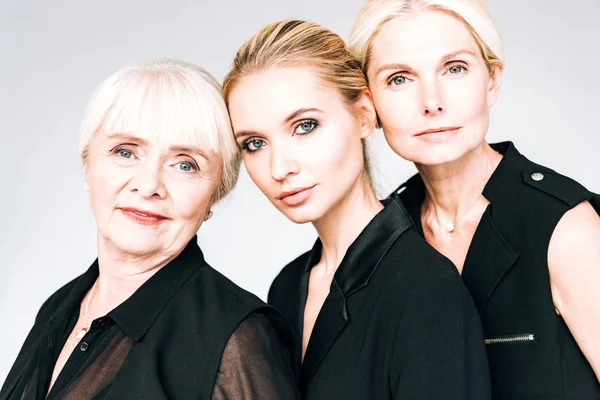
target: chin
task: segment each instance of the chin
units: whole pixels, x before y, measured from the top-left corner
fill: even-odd
[[[437,143],[437,144],[414,146],[399,146],[399,152],[393,146],[392,149],[401,157],[416,164],[430,166],[440,165],[452,162],[457,160],[464,156],[469,150],[458,143]]]
[[[144,233],[139,231],[123,229],[104,237],[122,252],[129,254],[140,256],[158,252],[165,248],[163,235],[153,232]]]
[[[294,208],[280,209],[281,212],[291,221],[297,224],[311,223],[321,218],[324,213],[317,210],[314,206],[308,205],[304,205],[299,207]]]

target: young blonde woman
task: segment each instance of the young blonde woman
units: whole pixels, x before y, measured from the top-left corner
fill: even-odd
[[[535,164],[519,153],[511,142],[488,145],[485,138],[488,129],[489,109],[495,102],[500,88],[503,65],[503,49],[500,36],[482,0],[381,0],[367,2],[353,28],[350,44],[366,73],[381,126],[392,149],[400,156],[415,163],[419,173],[399,188],[400,196],[428,243],[452,260],[474,298],[483,322],[495,398],[560,399],[600,399],[600,292],[598,288],[600,281],[600,198],[576,182],[548,168]]]
[[[297,348],[300,392],[305,399],[484,399],[489,398],[489,379],[482,333],[475,307],[454,266],[436,251],[418,234],[397,198],[379,202],[371,186],[364,141],[374,129],[376,117],[360,64],[349,53],[340,37],[316,24],[299,21],[283,21],[263,28],[239,50],[223,88],[238,145],[242,148],[245,166],[251,178],[277,209],[296,223],[313,223],[319,236],[313,248],[286,266],[271,285],[269,300],[292,323],[300,340]]]

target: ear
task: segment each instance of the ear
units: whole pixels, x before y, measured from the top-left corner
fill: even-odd
[[[491,72],[487,97],[488,107],[490,108],[496,103],[500,88],[502,80],[502,74],[503,70],[501,66],[494,66]]]
[[[367,88],[361,95],[356,104],[357,109],[361,126],[361,138],[365,139],[372,134],[372,133],[378,126],[378,118],[375,109],[371,93]]]

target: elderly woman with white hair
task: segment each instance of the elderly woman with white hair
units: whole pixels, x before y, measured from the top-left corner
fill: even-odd
[[[427,241],[455,263],[478,308],[485,332],[494,399],[600,399],[600,248],[600,197],[573,180],[527,159],[509,142],[490,144],[485,140],[489,124],[489,109],[495,102],[500,88],[504,62],[502,41],[483,0],[371,0],[364,6],[354,26],[350,43],[367,77],[381,126],[392,149],[400,156],[415,163],[418,173],[396,191]]]
[[[96,91],[88,107],[82,126],[81,153],[92,210],[97,224],[98,257],[85,273],[55,292],[41,307],[34,324],[0,392],[0,399],[222,399],[295,398],[297,394],[288,350],[293,340],[288,326],[279,314],[256,297],[238,287],[207,264],[197,243],[196,233],[203,221],[210,217],[212,205],[226,195],[236,182],[240,160],[219,86],[211,76],[195,65],[175,60],[158,60],[122,69],[109,77]]]

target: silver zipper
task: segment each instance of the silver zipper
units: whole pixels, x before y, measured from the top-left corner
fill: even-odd
[[[535,334],[520,334],[518,335],[511,335],[493,338],[485,339],[485,344],[494,344],[509,343],[526,342],[535,341]]]

